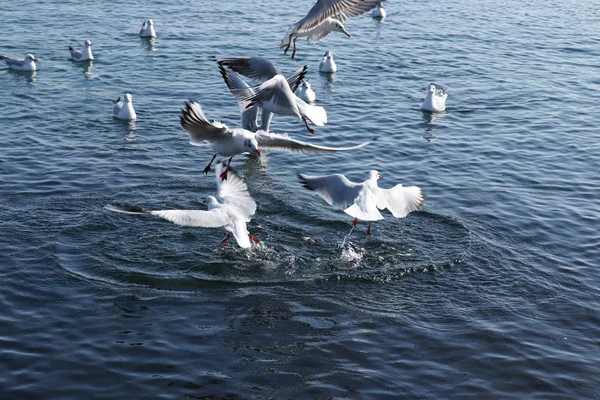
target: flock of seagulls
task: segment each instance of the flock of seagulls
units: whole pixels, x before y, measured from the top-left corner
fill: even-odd
[[[311,125],[321,127],[328,123],[325,108],[314,104],[317,96],[306,79],[307,65],[286,76],[268,59],[261,57],[216,57],[217,67],[227,87],[241,108],[240,128],[231,128],[219,121],[209,121],[198,101],[187,101],[180,115],[180,124],[188,134],[192,145],[208,146],[214,154],[203,172],[208,174],[216,157],[220,155],[228,158],[227,162],[218,162],[215,168],[217,194],[207,198],[207,210],[147,210],[137,207],[110,204],[105,207],[113,211],[130,214],[149,214],[183,226],[222,228],[228,233],[223,242],[228,242],[231,233],[240,247],[247,248],[261,241],[248,232],[247,224],[258,209],[244,181],[231,165],[232,159],[239,154],[254,154],[261,157],[261,149],[276,150],[297,153],[325,153],[357,150],[375,142],[377,138],[351,146],[343,147],[320,146],[297,140],[286,135],[269,132],[273,115],[294,117],[303,123],[310,133],[316,134]],[[367,234],[371,235],[371,221],[384,219],[380,211],[386,209],[396,218],[402,218],[421,208],[426,198],[424,192],[417,186],[405,187],[399,184],[390,189],[378,188],[378,181],[382,176],[373,169],[364,182],[356,183],[339,174],[319,176],[298,175],[299,181],[305,188],[318,194],[330,205],[354,218],[352,224],[356,226],[359,220],[368,221]],[[387,16],[382,4],[386,0],[317,0],[306,16],[291,26],[280,45],[285,54],[293,47],[291,58],[295,58],[297,37],[306,37],[310,43],[316,43],[332,32],[340,32],[350,36],[343,24],[347,19],[361,15],[371,10],[373,18],[382,19]],[[434,113],[445,111],[446,87],[436,93],[436,86],[431,84],[421,108],[426,111]],[[135,120],[137,116],[133,106],[131,93],[114,100],[113,117],[122,120]],[[10,69],[35,72],[37,60],[31,53],[21,60],[0,56]],[[68,48],[73,61],[94,61],[91,40],[85,40],[83,49]],[[337,71],[332,51],[327,51],[318,67],[321,72],[332,73]],[[156,38],[153,20],[143,20],[139,36],[145,38]]]

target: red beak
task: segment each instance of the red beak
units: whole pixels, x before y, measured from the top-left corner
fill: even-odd
[[[382,176],[380,175],[378,175],[378,179],[382,179]]]
[[[259,156],[261,156],[261,152],[257,149],[256,151],[255,149],[255,153]]]
[[[346,36],[351,37],[349,33],[348,32],[344,30],[343,32]]]

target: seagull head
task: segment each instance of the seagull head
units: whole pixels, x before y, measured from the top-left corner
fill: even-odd
[[[430,84],[428,88],[428,93],[434,94],[435,93],[435,89],[436,89],[435,85],[431,84]]]
[[[380,179],[382,179],[382,177],[378,172],[377,170],[373,170],[369,171],[369,179],[372,180],[376,181]]]
[[[208,196],[205,200],[205,204],[206,204],[208,209],[210,209],[219,204],[218,200],[213,196]]]
[[[333,19],[333,27],[332,25],[333,31],[335,31],[340,32],[345,34],[346,36],[350,37],[350,35],[346,30],[343,24],[339,21],[335,19]]]
[[[153,26],[153,20],[152,19],[148,19],[147,21],[148,25]]]
[[[91,47],[92,43],[90,40],[86,40],[85,44],[86,46],[87,47]]]
[[[124,96],[125,102],[131,103],[132,102],[132,98],[131,94],[126,93]]]
[[[307,90],[311,88],[311,86],[309,82],[307,81],[302,81],[300,85],[300,87],[301,87]]]
[[[30,60],[35,62],[39,61],[31,54],[27,54],[25,58],[28,60]]]
[[[258,156],[262,156],[258,148],[258,144],[255,138],[250,138],[252,139],[245,139],[244,144],[244,146],[247,152],[254,153],[258,155]]]

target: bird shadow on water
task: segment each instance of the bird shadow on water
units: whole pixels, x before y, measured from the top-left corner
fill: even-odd
[[[117,127],[117,131],[122,135],[125,140],[130,141],[134,141],[136,138],[135,132],[136,128],[136,121],[132,120],[123,120],[113,117],[113,124]]]
[[[36,82],[36,75],[37,71],[24,71],[8,69],[7,72],[13,76],[21,78],[25,80],[29,85],[34,86],[35,86]]]
[[[82,72],[86,79],[90,79],[97,78],[98,74],[93,73],[92,70],[94,64],[94,60],[82,61],[77,61],[70,59],[71,62],[74,67]]]
[[[156,47],[155,45],[156,41],[156,37],[140,37],[140,42],[143,48],[148,51],[152,52],[156,51]]]

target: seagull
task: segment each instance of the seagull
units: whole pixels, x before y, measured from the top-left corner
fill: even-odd
[[[327,51],[323,57],[322,61],[320,62],[319,69],[320,72],[329,73],[333,73],[337,71],[337,67],[335,62],[333,58],[333,52],[331,51]]]
[[[120,95],[116,101],[113,100],[113,103],[115,103],[113,110],[113,117],[124,120],[136,120],[136,114],[132,104],[132,96],[128,93],[124,95],[125,102],[123,102],[120,97]]]
[[[207,174],[211,169],[211,165],[218,154],[229,157],[227,167],[220,176],[223,180],[227,179],[228,168],[234,155],[249,153],[255,153],[260,157],[261,153],[258,147],[298,153],[312,152],[317,153],[324,153],[353,150],[364,147],[376,140],[377,138],[354,146],[337,148],[315,145],[295,140],[285,135],[270,133],[263,131],[253,132],[239,128],[231,129],[217,121],[209,122],[199,103],[192,101],[186,103],[186,107],[182,112],[180,119],[182,127],[190,135],[190,144],[198,146],[206,142],[215,153],[203,172]]]
[[[308,120],[319,127],[327,124],[327,114],[323,107],[308,104],[293,93],[305,76],[307,67],[305,65],[287,78],[280,74],[276,74],[259,85],[253,87],[254,94],[249,96],[247,90],[230,90],[237,100],[242,110],[246,110],[254,106],[258,106],[262,108],[261,128],[267,132],[269,128],[272,113],[280,115],[296,116],[304,122],[308,131],[314,134],[315,132],[308,124]],[[271,67],[277,70],[270,61],[261,58],[261,64],[250,62],[257,57],[237,59],[244,60],[244,68],[236,67],[236,63],[225,62],[222,58],[219,62],[220,71],[225,81],[229,79],[227,75],[231,72],[230,67],[235,71],[251,78],[258,79],[269,76],[273,71]]]
[[[249,233],[246,225],[255,213],[257,205],[248,192],[246,183],[231,168],[227,182],[217,178],[224,167],[220,162],[216,168],[217,195],[206,198],[207,210],[145,210],[139,207],[123,206],[111,204],[104,207],[112,211],[130,214],[150,214],[165,219],[178,225],[192,227],[221,228],[228,232],[222,243],[228,243],[231,232],[241,248],[250,248],[253,241],[256,245],[261,241]]]
[[[445,102],[446,104],[447,95],[446,91],[447,87],[442,89],[437,93],[435,92],[436,86],[430,83],[428,90],[428,92],[422,104],[421,109],[434,113],[444,111],[446,107]]]
[[[92,54],[91,46],[92,44],[90,40],[86,40],[84,44],[85,44],[85,46],[83,50],[77,49],[72,48],[74,47],[69,47],[69,49],[72,59],[76,61],[85,61],[94,60],[94,58]]]
[[[308,103],[314,102],[316,100],[316,96],[315,93],[311,87],[310,83],[307,81],[302,81],[299,86],[295,92],[296,96]]]
[[[383,1],[377,1],[376,5],[376,9],[372,11],[372,17],[378,19],[384,19],[387,15],[386,11],[383,7],[381,3],[386,0],[381,0]]]
[[[349,18],[361,15],[376,7],[378,0],[318,0],[305,17],[293,25],[286,33],[279,47],[284,49],[284,54],[286,54],[293,42],[294,47],[291,58],[294,59],[296,51],[296,38],[305,36],[310,43],[316,43],[332,32],[340,32],[350,37],[343,24]]]
[[[31,54],[27,54],[25,59],[14,59],[10,57],[6,56],[0,56],[0,60],[4,61],[9,68],[10,69],[24,71],[36,71],[36,64],[35,64],[38,60]]]
[[[142,26],[139,32],[139,36],[142,37],[148,37],[152,38],[157,36],[154,29],[152,19],[147,19],[149,20],[143,20],[142,22]]]
[[[353,222],[355,227],[360,219],[368,221],[367,235],[371,233],[370,221],[380,220],[384,218],[379,211],[387,208],[396,219],[406,217],[410,212],[418,210],[425,201],[426,197],[422,190],[418,186],[404,187],[399,184],[390,189],[379,188],[377,182],[382,177],[375,169],[368,172],[368,179],[361,183],[354,183],[341,174],[335,174],[323,176],[311,176],[298,174],[301,183],[308,189],[317,193],[329,204],[338,209],[343,209],[345,213],[355,218]]]

